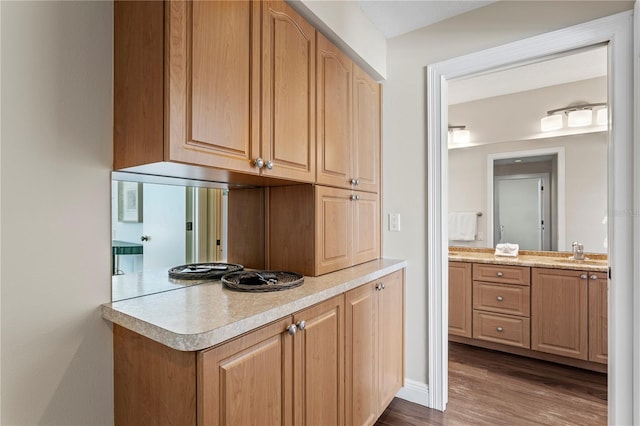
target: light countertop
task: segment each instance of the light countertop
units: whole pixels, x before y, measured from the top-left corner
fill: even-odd
[[[220,281],[213,281],[155,294],[109,303],[102,305],[102,315],[106,319],[177,350],[186,351],[197,351],[213,346],[274,321],[406,267],[406,260],[380,259],[318,277],[305,277],[303,285],[289,290],[264,293],[235,292],[224,288]],[[166,273],[157,275],[157,280],[168,280]]]
[[[586,260],[576,260],[570,259],[573,253],[564,252],[520,251],[518,257],[498,256],[494,255],[495,250],[491,249],[480,248],[453,247],[449,247],[449,253],[448,257],[449,261],[467,262],[493,264],[547,268],[572,270],[576,270],[588,272],[608,272],[608,261],[606,255],[585,253]]]

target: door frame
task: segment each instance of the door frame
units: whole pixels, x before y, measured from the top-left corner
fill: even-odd
[[[448,397],[448,291],[447,252],[447,172],[448,80],[498,68],[512,66],[602,43],[608,44],[609,77],[608,81],[610,136],[608,163],[608,211],[609,261],[615,285],[610,286],[608,305],[609,311],[608,418],[609,424],[632,424],[638,412],[633,403],[640,397],[637,393],[640,388],[639,335],[634,317],[640,309],[639,296],[634,294],[634,286],[640,276],[640,267],[634,264],[634,254],[638,252],[640,240],[634,231],[634,221],[639,215],[634,213],[634,194],[639,192],[628,176],[638,177],[634,161],[638,156],[638,142],[634,138],[634,94],[630,88],[638,89],[633,83],[633,12],[628,11],[434,64],[427,67],[427,209],[428,349],[428,407],[445,410]]]
[[[559,251],[562,248],[566,247],[566,203],[565,162],[565,152],[564,147],[551,147],[529,150],[492,153],[487,155],[487,230],[486,234],[487,238],[487,247],[493,247],[494,223],[493,217],[494,203],[493,197],[494,175],[493,170],[494,164],[494,160],[519,157],[520,158],[547,155],[555,155],[557,159],[557,168],[556,172],[557,186],[557,217],[555,225],[557,230],[557,246]]]

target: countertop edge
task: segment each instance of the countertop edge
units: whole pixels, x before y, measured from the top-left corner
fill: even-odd
[[[103,318],[171,348],[182,351],[197,351],[209,348],[302,310],[372,281],[407,267],[406,260],[380,259],[395,262],[370,272],[364,272],[359,276],[348,279],[341,283],[290,302],[239,320],[202,332],[190,334],[181,334],[161,327],[157,325],[120,311],[112,306],[112,303],[106,303],[101,306]],[[361,265],[356,265],[348,269],[356,268]],[[183,288],[170,291],[183,291]],[[340,273],[345,270],[333,272]]]
[[[466,257],[463,255],[451,255],[447,258],[449,262],[460,262],[475,263],[492,264],[512,266],[519,266],[541,268],[583,271],[588,272],[608,272],[608,266],[597,265],[582,263],[563,263],[559,261],[553,261],[545,262],[537,260],[530,260],[517,257],[515,258],[494,258],[488,257],[484,258],[476,257]]]

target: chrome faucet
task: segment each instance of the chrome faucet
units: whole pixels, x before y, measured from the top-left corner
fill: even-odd
[[[584,248],[583,244],[574,241],[572,244],[572,248],[573,258],[576,260],[583,260],[585,259],[584,254]]]

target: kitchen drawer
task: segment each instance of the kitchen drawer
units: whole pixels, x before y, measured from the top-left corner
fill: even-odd
[[[505,284],[530,285],[530,267],[512,266],[488,264],[474,263],[473,266],[473,281],[486,281]]]
[[[530,319],[508,315],[490,313],[474,310],[473,315],[473,338],[517,347],[530,349]]]
[[[528,317],[530,316],[530,287],[505,284],[492,283],[473,281],[473,309]]]

